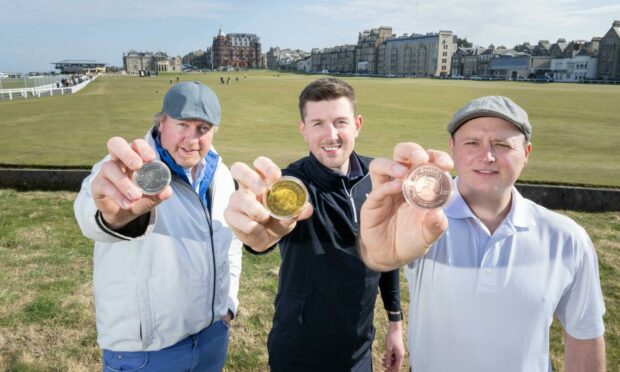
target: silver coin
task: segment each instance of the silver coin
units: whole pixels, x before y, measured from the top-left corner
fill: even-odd
[[[171,173],[167,166],[162,162],[158,160],[153,161],[145,164],[138,170],[134,172],[133,179],[134,184],[142,190],[144,194],[151,195],[159,194],[170,184],[171,178]]]

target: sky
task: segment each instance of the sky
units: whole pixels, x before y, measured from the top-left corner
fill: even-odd
[[[132,49],[138,51],[165,52],[170,56],[183,55],[199,49],[206,50],[221,27],[224,33],[252,33],[260,37],[263,54],[273,47],[309,50],[345,44],[356,44],[359,32],[382,26],[391,26],[394,34],[422,34],[444,30],[482,46],[494,45],[512,47],[526,41],[534,45],[540,40],[589,40],[594,36],[602,37],[610,28],[614,20],[620,20],[620,2],[616,0],[514,0],[508,1],[486,0],[287,0],[98,0],[0,0],[0,72],[9,73],[53,70],[51,63],[66,59],[93,60],[122,68],[122,54]]]

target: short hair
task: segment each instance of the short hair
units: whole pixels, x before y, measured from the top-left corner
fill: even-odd
[[[356,109],[356,96],[353,88],[349,84],[342,80],[330,77],[328,78],[321,78],[314,81],[304,88],[299,97],[299,107],[301,118],[304,121],[305,111],[305,104],[309,101],[315,102],[338,99],[338,98],[345,97],[349,100],[352,105],[354,113]]]

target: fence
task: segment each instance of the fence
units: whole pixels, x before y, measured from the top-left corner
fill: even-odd
[[[72,94],[76,93],[82,89],[92,81],[96,80],[97,75],[92,78],[84,80],[83,82],[73,86],[67,87],[58,87],[57,82],[49,84],[31,87],[16,88],[8,89],[0,89],[0,99],[8,97],[11,101],[15,97],[21,97],[26,99],[30,96],[31,97],[52,96],[57,95]],[[60,76],[55,79],[61,80],[64,76]]]

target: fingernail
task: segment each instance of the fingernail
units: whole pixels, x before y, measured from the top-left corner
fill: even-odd
[[[129,165],[131,169],[136,170],[140,168],[141,166],[141,161],[136,159],[137,160],[130,161],[130,163]]]
[[[414,160],[422,158],[426,158],[428,156],[426,152],[422,150],[419,149],[414,151],[411,154],[411,159]]]
[[[141,191],[138,189],[134,187],[130,187],[127,191],[128,196],[132,199],[137,199],[140,197]]]
[[[403,174],[406,172],[407,172],[408,168],[400,164],[396,164],[392,166],[392,169],[393,171],[396,175]]]

